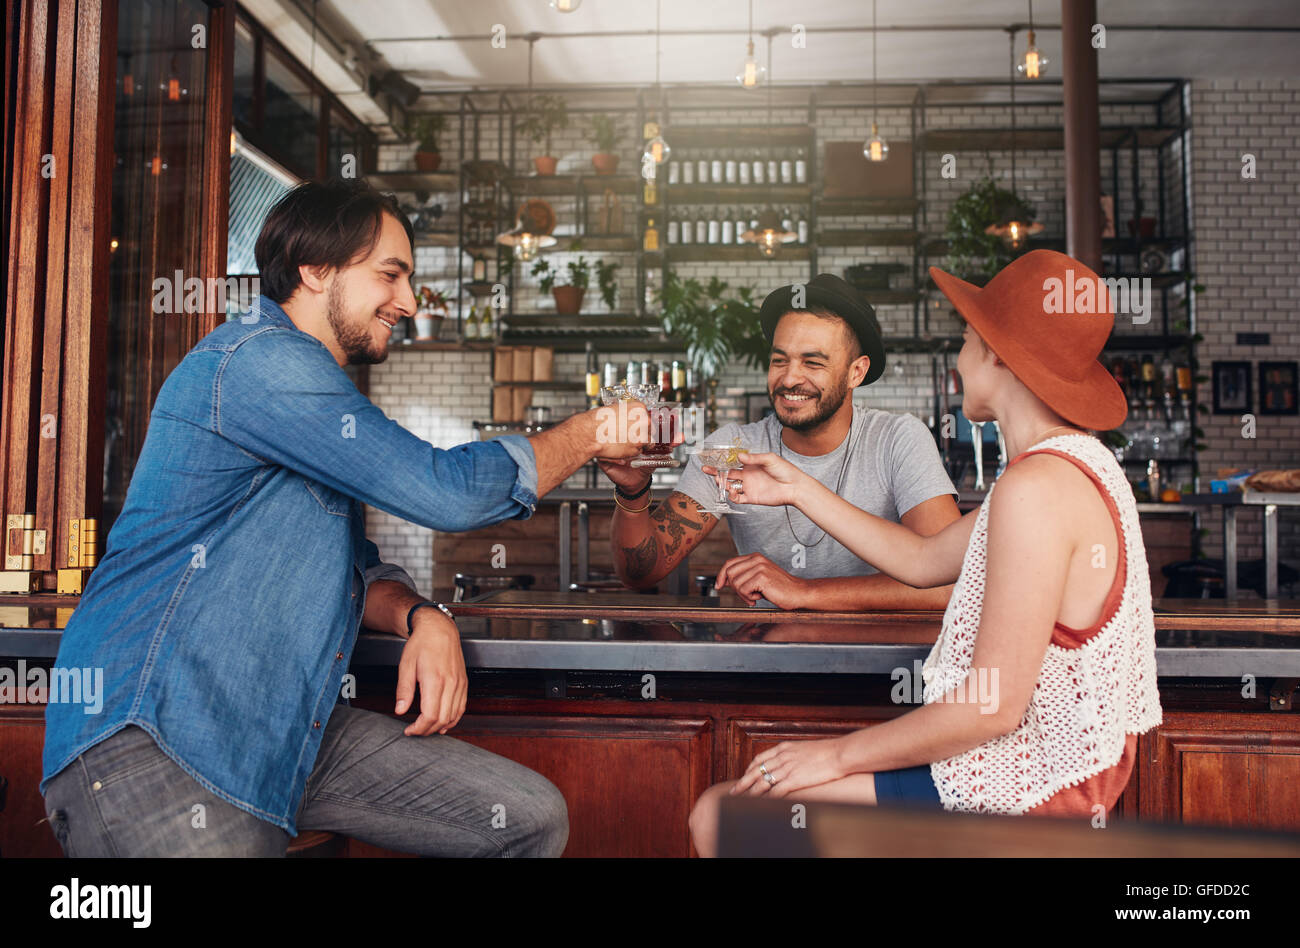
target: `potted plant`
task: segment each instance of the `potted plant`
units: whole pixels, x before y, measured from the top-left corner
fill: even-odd
[[[598,153],[592,157],[592,164],[598,175],[612,175],[617,171],[619,156],[613,153],[622,137],[616,119],[607,115],[598,114],[591,117],[591,141],[598,147]]]
[[[407,124],[407,136],[417,142],[417,149],[415,153],[415,162],[417,170],[421,172],[435,172],[440,167],[441,156],[436,137],[445,130],[446,118],[442,113],[431,113],[412,118]]]
[[[421,286],[417,295],[419,308],[415,317],[416,327],[416,339],[423,341],[439,339],[446,314],[448,300],[445,294],[428,286]]]
[[[997,186],[991,177],[986,176],[976,182],[954,202],[949,214],[944,237],[949,246],[945,269],[962,279],[981,286],[1027,248],[1017,251],[1007,247],[1002,238],[985,233],[988,226],[997,222],[1008,209],[1016,208],[1022,220],[1032,220],[1034,207],[1015,193]]]
[[[533,159],[538,175],[554,175],[558,159],[550,154],[552,132],[558,129],[566,128],[568,124],[567,107],[563,97],[552,95],[539,95],[533,97],[528,111],[524,118],[516,124],[516,129],[520,131],[536,144],[544,144],[544,154]]]
[[[554,296],[557,315],[574,315],[580,312],[582,301],[590,280],[590,265],[584,257],[580,256],[567,263],[568,278],[563,276],[558,268],[552,268],[549,261],[544,258],[539,258],[530,271],[533,276],[539,277],[539,289],[544,293],[549,292]]]
[[[682,280],[669,270],[659,296],[662,323],[666,334],[685,345],[687,358],[709,378],[715,378],[732,359],[740,358],[753,368],[763,368],[770,354],[770,346],[763,333],[759,318],[759,307],[750,288],[738,288],[733,295],[729,294],[729,284],[714,277],[706,285],[693,278]]]

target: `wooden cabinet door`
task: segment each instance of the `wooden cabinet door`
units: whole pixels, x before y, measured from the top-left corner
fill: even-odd
[[[0,707],[0,774],[9,782],[3,808],[0,812],[0,858],[61,857],[63,853],[47,822],[43,799],[39,792],[45,727],[43,705],[9,705]]]
[[[1241,828],[1300,830],[1300,716],[1282,713],[1232,714],[1168,712],[1161,727],[1140,742],[1141,816],[1146,819]]]
[[[691,852],[687,819],[696,800],[710,784],[712,727],[708,718],[645,718],[467,714],[455,730],[455,737],[530,767],[549,779],[564,795],[570,814],[570,835],[565,855],[595,857],[687,857]]]

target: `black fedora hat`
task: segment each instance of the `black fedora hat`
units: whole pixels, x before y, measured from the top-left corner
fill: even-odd
[[[760,319],[763,330],[769,342],[773,339],[776,327],[781,317],[790,312],[804,310],[812,305],[835,314],[846,321],[858,337],[864,355],[870,357],[870,367],[861,384],[869,384],[879,378],[884,371],[886,358],[881,332],[872,306],[859,292],[843,280],[829,273],[821,273],[805,284],[794,284],[783,286],[773,291],[765,298],[760,311]],[[803,306],[794,306],[795,288],[803,286]]]

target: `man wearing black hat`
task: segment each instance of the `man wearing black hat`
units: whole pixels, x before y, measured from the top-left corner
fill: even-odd
[[[832,274],[820,274],[808,283],[780,287],[765,298],[759,318],[772,346],[768,372],[768,392],[775,414],[750,425],[725,424],[707,439],[714,442],[743,443],[751,452],[777,452],[855,505],[924,535],[934,535],[959,517],[954,491],[928,429],[916,417],[855,406],[852,389],[880,378],[886,364],[882,339],[872,306],[854,289]],[[730,586],[751,605],[789,609],[855,610],[946,607],[952,586],[923,590],[909,587],[877,572],[793,508],[735,505],[728,525],[739,555],[727,561],[718,574],[718,588]],[[711,531],[718,519],[704,508],[716,507],[717,487],[714,478],[703,473],[698,456],[690,458],[675,492],[651,512],[648,496],[650,473],[622,462],[599,462],[615,485],[617,506],[612,525],[612,552],[616,573],[629,587],[645,588],[661,580]]]

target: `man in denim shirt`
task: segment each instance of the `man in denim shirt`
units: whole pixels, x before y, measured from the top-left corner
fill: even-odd
[[[49,704],[42,785],[53,830],[68,856],[283,855],[292,836],[305,829],[334,830],[383,847],[429,855],[559,855],[568,837],[567,809],[556,787],[530,769],[447,736],[466,708],[467,678],[456,625],[364,536],[361,502],[436,530],[462,531],[532,514],[537,499],[593,457],[626,458],[638,452],[634,443],[598,444],[598,412],[583,413],[531,438],[511,437],[439,450],[400,427],[357,391],[341,366],[384,361],[393,322],[415,312],[411,227],[393,200],[356,181],[298,186],[271,210],[255,248],[263,293],[248,315],[218,327],[190,351],[161,387],[121,514],[61,641],[56,667],[104,669],[105,699],[99,714],[74,704]],[[408,638],[399,664],[395,714],[419,707],[414,723],[336,703],[361,624]]]

